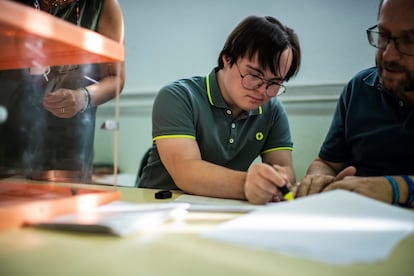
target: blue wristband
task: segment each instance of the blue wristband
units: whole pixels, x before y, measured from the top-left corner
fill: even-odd
[[[396,205],[398,203],[399,199],[399,189],[397,184],[395,180],[390,176],[385,176],[385,177],[389,182],[392,188],[392,189],[393,194],[392,205]]]
[[[405,203],[402,205],[405,207],[411,207],[412,204],[414,200],[414,183],[412,179],[407,175],[401,175],[401,176],[405,181],[407,184],[407,199]]]

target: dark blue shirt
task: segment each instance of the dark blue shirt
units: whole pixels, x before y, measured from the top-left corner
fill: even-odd
[[[381,88],[375,66],[360,72],[345,86],[339,99],[333,120],[319,154],[320,158],[327,161],[345,163],[356,166],[358,176],[392,175],[405,174],[414,175],[414,109],[390,92],[386,91]]]

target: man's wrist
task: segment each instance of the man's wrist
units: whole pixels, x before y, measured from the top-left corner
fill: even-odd
[[[401,194],[405,194],[408,196],[404,197],[401,197],[402,202],[400,202],[401,205],[405,207],[411,207],[414,200],[414,183],[411,177],[407,175],[401,175],[402,183],[401,187],[400,185],[400,189],[402,192]],[[404,193],[404,190],[405,191],[407,192]]]
[[[85,111],[89,108],[91,107],[91,96],[89,90],[85,87],[81,87],[83,88],[80,88],[84,95],[85,99],[85,103],[83,107],[80,112],[84,112]]]

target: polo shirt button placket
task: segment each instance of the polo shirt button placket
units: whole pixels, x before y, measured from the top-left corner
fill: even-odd
[[[234,123],[235,122],[231,123],[231,131],[233,137],[234,134],[234,129],[236,128],[236,124]],[[229,141],[230,144],[233,144],[234,142],[234,138],[230,138]]]
[[[232,112],[229,108],[228,110],[227,108],[226,113],[231,116],[232,114]],[[234,130],[236,126],[234,122],[232,123],[231,124],[231,129]],[[234,142],[234,138],[230,138],[229,140],[229,144],[233,144]],[[233,131],[230,132],[233,134]]]

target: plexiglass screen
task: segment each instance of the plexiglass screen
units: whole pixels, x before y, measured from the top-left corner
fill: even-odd
[[[29,179],[62,182],[91,183],[94,170],[94,148],[96,131],[108,132],[102,137],[108,137],[107,151],[117,163],[117,143],[119,96],[122,84],[108,85],[116,90],[102,104],[96,105],[91,99],[98,93],[93,87],[103,81],[119,82],[118,78],[110,78],[120,74],[123,58],[123,45],[117,45],[95,32],[93,36],[82,28],[71,24],[61,24],[62,20],[48,14],[43,15],[31,7],[19,6],[13,1],[2,1],[1,5],[5,5],[0,13],[0,41],[1,45],[0,62],[0,178],[18,176]],[[119,51],[118,57],[109,56],[104,52],[107,45]],[[46,31],[40,34],[33,31],[32,27],[35,21],[37,29]],[[97,117],[97,111],[101,108],[105,109],[104,116]],[[71,36],[76,42],[70,43]]]

